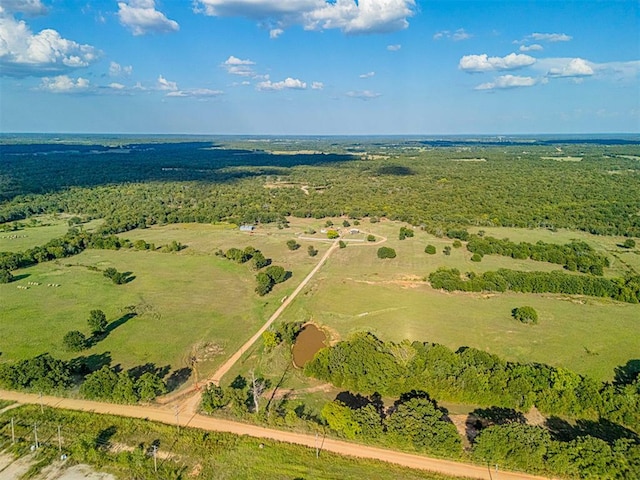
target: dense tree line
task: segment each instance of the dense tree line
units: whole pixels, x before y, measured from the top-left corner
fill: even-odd
[[[506,407],[526,411],[534,405],[544,414],[591,418],[603,417],[640,432],[640,379],[636,377],[623,384],[602,383],[562,368],[539,364],[523,364],[505,361],[497,356],[473,348],[463,347],[455,352],[442,345],[417,342],[383,342],[370,333],[362,333],[318,352],[312,361],[305,366],[306,374],[354,392],[365,394],[398,395],[411,390],[425,391],[434,399],[483,405]]]
[[[41,393],[62,393],[80,383],[80,393],[84,398],[104,400],[119,403],[135,403],[141,401],[149,401],[166,392],[167,388],[161,371],[157,369],[135,368],[125,371],[112,368],[107,365],[96,371],[87,373],[81,362],[69,362],[54,358],[49,353],[12,363],[0,363],[0,388],[4,388],[16,390],[24,390]]]
[[[622,302],[636,303],[640,302],[640,275],[629,275],[624,278],[609,279],[589,276],[568,274],[559,271],[545,272],[528,272],[503,269],[477,274],[469,271],[463,279],[458,269],[441,268],[429,274],[428,280],[433,288],[449,291],[461,291],[474,292],[491,291],[500,292],[511,291],[523,293],[559,293],[611,298]]]
[[[482,256],[490,254],[494,254],[511,257],[517,259],[529,259],[563,265],[566,270],[599,275],[603,275],[603,268],[609,266],[609,261],[607,257],[597,252],[585,242],[579,241],[573,241],[565,245],[552,244],[539,241],[535,244],[525,242],[515,243],[505,239],[497,239],[493,237],[481,237],[477,235],[470,235],[467,244],[467,250]]]
[[[452,226],[476,225],[581,229],[592,233],[640,236],[640,218],[636,215],[640,192],[637,161],[620,157],[604,156],[599,146],[583,145],[583,162],[542,161],[540,157],[547,147],[533,147],[525,156],[517,147],[475,147],[473,154],[486,158],[487,162],[451,162],[460,154],[454,149],[439,147],[409,156],[400,155],[392,159],[366,159],[350,155],[274,155],[258,151],[226,149],[202,149],[203,145],[186,143],[166,147],[134,148],[129,154],[106,152],[101,155],[54,153],[45,156],[5,155],[0,161],[0,177],[3,183],[4,201],[0,205],[0,223],[22,219],[38,213],[81,213],[87,218],[106,218],[105,232],[118,233],[134,228],[166,223],[231,221],[236,223],[277,222],[288,216],[323,218],[345,215],[355,218],[387,218],[424,226],[430,231],[446,231]],[[288,185],[303,184],[310,186],[308,196],[300,188],[264,188],[275,180],[284,180]],[[402,202],[388,202],[389,195],[401,195]],[[631,147],[616,147],[622,152]]]

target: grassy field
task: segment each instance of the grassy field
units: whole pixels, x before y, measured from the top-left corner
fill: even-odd
[[[67,331],[76,329],[88,333],[87,318],[91,309],[102,309],[109,321],[119,323],[129,311],[124,307],[135,306],[138,315],[119,325],[102,341],[81,354],[86,355],[109,354],[114,362],[127,367],[149,362],[162,366],[169,364],[174,369],[186,367],[185,361],[197,346],[208,344],[208,348],[198,348],[195,353],[208,360],[199,367],[202,376],[210,371],[245,341],[269,316],[310,270],[317,260],[309,257],[305,250],[290,252],[284,244],[291,234],[278,231],[272,234],[244,234],[235,229],[204,225],[173,226],[129,232],[124,236],[133,239],[141,238],[161,244],[177,240],[189,246],[178,253],[167,253],[126,250],[88,250],[77,256],[38,265],[15,273],[20,280],[0,286],[0,319],[2,360],[13,360],[47,352],[65,359],[78,355],[63,351],[61,340]],[[248,245],[258,248],[277,265],[281,265],[292,272],[292,278],[263,298],[254,294],[255,274],[248,265],[239,265],[212,254],[220,248],[224,250],[233,246],[243,248]],[[98,271],[92,271],[86,267],[99,268],[114,267],[121,271],[130,271],[135,278],[126,285],[113,285]],[[16,286],[29,286],[28,290],[19,290]],[[38,282],[40,286],[30,286],[27,282]],[[51,282],[61,287],[47,287]],[[322,252],[326,246],[317,245]]]
[[[383,480],[402,479],[444,480],[454,478],[439,474],[405,468],[378,461],[351,458],[322,451],[318,459],[314,449],[285,443],[190,428],[181,428],[179,435],[173,426],[141,420],[61,410],[45,409],[42,414],[37,406],[27,406],[10,411],[16,425],[17,444],[10,449],[20,455],[26,455],[32,442],[33,423],[37,423],[42,444],[37,457],[42,463],[41,468],[50,463],[57,462],[58,455],[57,428],[61,427],[63,452],[72,452],[69,463],[87,462],[102,471],[111,472],[119,478],[178,478],[170,472],[181,472],[180,478],[213,479],[239,479],[258,478],[267,480],[304,478],[334,480],[372,478]],[[11,438],[8,413],[0,416],[0,447],[10,446]],[[158,446],[157,474],[155,470],[152,455],[144,454],[152,445]],[[127,458],[126,451],[141,453]]]
[[[185,367],[187,357],[193,353],[205,360],[197,372],[203,377],[251,336],[312,268],[327,248],[324,219],[292,219],[290,228],[260,227],[253,233],[241,232],[233,225],[178,224],[131,231],[121,235],[133,241],[140,239],[160,245],[176,240],[188,247],[178,253],[88,250],[79,255],[15,272],[20,280],[0,287],[0,342],[1,362],[48,352],[66,359],[78,355],[63,351],[61,340],[67,331],[77,329],[89,334],[86,320],[91,309],[102,309],[117,328],[83,355],[109,355],[114,363],[128,367],[149,362],[174,369]],[[561,366],[602,379],[611,379],[615,367],[637,357],[640,350],[640,306],[606,300],[553,295],[444,293],[431,289],[423,280],[440,265],[479,272],[501,268],[524,270],[562,270],[560,265],[488,255],[480,263],[470,262],[471,254],[464,248],[453,248],[449,257],[442,253],[444,247],[453,245],[452,239],[438,238],[416,229],[414,238],[398,240],[399,223],[362,221],[359,234],[344,236],[348,240],[363,240],[369,232],[397,251],[397,259],[381,261],[376,257],[377,243],[350,241],[346,249],[338,249],[282,317],[289,321],[315,320],[328,328],[334,341],[358,330],[370,330],[385,339],[431,341],[455,348],[466,345],[483,349],[515,361],[537,361]],[[484,229],[488,235],[520,241],[565,243],[574,238],[585,240],[599,250],[616,255],[607,274],[617,276],[630,267],[640,267],[640,254],[618,247],[623,239],[563,231],[503,229]],[[254,292],[254,273],[248,265],[238,265],[215,255],[215,251],[252,245],[294,274],[292,278],[261,299]],[[538,326],[517,324],[510,316],[511,308],[531,304],[541,314]],[[125,285],[113,285],[98,271],[110,267],[132,272],[133,281]],[[42,245],[52,234],[54,225],[24,229]],[[302,247],[295,251],[287,250],[286,241],[297,238]],[[124,322],[127,307],[134,307],[138,315]],[[435,256],[423,253],[427,243],[437,247]],[[317,258],[308,257],[309,244],[320,250]],[[295,387],[306,385],[303,378],[290,380]],[[306,240],[310,227],[318,232]],[[342,218],[332,222],[342,229]],[[63,221],[54,228],[66,229]]]
[[[312,319],[333,331],[335,341],[356,331],[370,330],[384,339],[398,341],[404,339],[441,343],[455,349],[461,346],[471,346],[497,354],[509,360],[525,362],[535,361],[564,367],[602,379],[612,379],[615,367],[637,358],[640,351],[640,306],[599,299],[558,295],[448,293],[434,290],[421,280],[439,266],[456,267],[463,272],[471,270],[479,272],[501,268],[524,270],[560,270],[561,266],[527,260],[518,260],[494,255],[485,257],[481,263],[470,262],[470,253],[463,248],[453,249],[450,257],[442,254],[443,246],[453,244],[450,239],[440,239],[416,230],[415,237],[401,241],[397,240],[398,224],[385,222],[366,226],[374,233],[389,237],[387,244],[397,250],[397,258],[383,261],[376,257],[376,247],[351,245],[337,252],[285,314],[287,320]],[[524,305],[534,306],[540,316],[539,325],[531,326],[515,322],[510,315],[512,308]],[[534,242],[547,236],[546,231],[521,231],[522,240]],[[436,245],[438,252],[435,256],[423,253],[426,244]],[[616,245],[617,239],[604,240],[599,238],[602,243],[592,245],[600,250],[600,245]],[[491,232],[517,240],[514,235],[517,231]],[[562,243],[570,240],[568,233],[558,241]]]
[[[52,239],[62,237],[69,229],[68,221],[71,215],[44,215],[33,217],[33,222],[29,221],[18,222],[25,226],[15,231],[0,231],[0,252],[19,252],[36,246],[43,245]],[[85,230],[91,231],[101,224],[103,220],[94,220],[81,225]]]

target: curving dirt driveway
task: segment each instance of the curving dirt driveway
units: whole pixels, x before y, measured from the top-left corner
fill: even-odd
[[[328,451],[347,456],[379,460],[411,468],[432,471],[450,475],[491,480],[542,480],[546,478],[521,473],[490,469],[486,467],[427,457],[357,444],[328,438],[318,439],[312,435],[277,430],[195,414],[187,422],[181,421],[180,425],[194,427],[206,430],[224,432],[297,444],[313,448],[317,445],[324,451]],[[0,390],[0,398],[26,404],[40,404],[52,407],[137,418],[141,418],[176,425],[176,415],[173,409],[166,407],[110,404],[92,401],[46,396],[10,391]]]

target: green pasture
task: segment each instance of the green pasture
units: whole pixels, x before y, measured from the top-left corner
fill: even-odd
[[[64,352],[61,339],[67,331],[77,329],[89,335],[87,320],[91,309],[102,309],[110,322],[122,323],[131,305],[139,315],[125,321],[92,348],[80,353],[86,355],[109,353],[113,364],[119,363],[127,367],[149,362],[159,366],[170,365],[172,369],[185,367],[187,358],[194,352],[205,361],[197,368],[200,375],[206,375],[251,336],[278,306],[282,298],[290,293],[318,261],[301,250],[291,253],[285,246],[287,235],[247,235],[235,230],[201,225],[178,236],[176,226],[128,232],[126,237],[135,239],[138,234],[149,241],[164,243],[176,239],[189,246],[179,253],[125,250],[115,251],[90,249],[76,256],[14,272],[18,280],[9,284],[0,285],[0,328],[2,332],[0,343],[1,360],[13,360],[47,352],[62,358],[72,358],[80,354]],[[247,265],[239,265],[208,252],[235,246],[243,249],[248,244],[260,249],[277,265],[282,265],[292,272],[292,278],[263,298],[255,295],[255,272]],[[120,271],[130,271],[135,278],[126,285],[114,285],[100,273],[107,267],[114,267]],[[93,271],[86,267],[95,267],[101,271]],[[28,282],[41,283],[36,287]],[[27,290],[17,289],[27,285]]]
[[[604,380],[613,378],[614,368],[638,357],[640,350],[640,306],[601,299],[547,294],[543,295],[510,293],[490,294],[447,293],[434,290],[421,279],[440,266],[455,267],[463,272],[471,270],[478,272],[500,268],[527,270],[544,270],[561,269],[559,265],[487,255],[480,263],[471,262],[466,248],[453,249],[449,257],[442,254],[442,247],[453,244],[450,239],[439,239],[417,230],[414,237],[401,241],[397,239],[398,223],[384,222],[370,226],[371,232],[390,237],[386,245],[396,249],[397,257],[391,260],[381,260],[376,257],[377,246],[365,245],[338,250],[284,315],[284,319],[291,321],[312,319],[334,331],[335,339],[343,338],[356,331],[371,330],[383,339],[398,341],[405,339],[442,343],[453,349],[467,345],[491,352],[513,361],[546,363],[563,367]],[[509,316],[512,308],[524,305],[534,306],[540,315],[540,323],[534,326],[519,324]],[[424,246],[429,243],[436,245],[438,252],[434,255],[424,254]]]
[[[45,244],[55,238],[59,238],[65,235],[69,229],[68,220],[73,216],[69,215],[43,215],[34,217],[28,220],[16,222],[24,226],[14,231],[0,231],[0,252],[19,252],[31,248]],[[80,225],[83,229],[91,231],[101,224],[103,220],[94,220]],[[13,226],[13,221],[8,224]]]

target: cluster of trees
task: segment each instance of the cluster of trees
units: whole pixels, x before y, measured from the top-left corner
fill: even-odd
[[[529,259],[563,265],[566,270],[598,275],[602,275],[604,267],[609,267],[609,261],[607,257],[597,252],[585,242],[579,241],[573,241],[565,245],[552,244],[539,241],[535,244],[525,242],[515,243],[505,239],[498,239],[491,237],[481,237],[477,235],[470,235],[467,245],[467,250],[473,253],[482,256],[489,254],[495,254],[520,259]]]
[[[106,218],[104,232],[115,233],[156,224],[187,222],[211,223],[228,220],[235,223],[280,222],[287,216],[323,218],[347,215],[352,218],[387,218],[424,226],[429,232],[473,225],[578,229],[600,234],[640,236],[640,220],[636,215],[640,190],[635,173],[638,169],[637,161],[620,157],[602,158],[603,151],[596,145],[581,145],[583,161],[579,163],[540,161],[540,147],[533,145],[526,156],[516,147],[476,147],[476,154],[488,159],[481,170],[471,162],[451,162],[451,156],[459,154],[444,145],[419,154],[424,161],[415,161],[416,149],[405,156],[401,150],[393,160],[368,159],[347,155],[278,155],[246,150],[250,157],[232,149],[202,149],[203,143],[133,149],[130,154],[104,152],[96,169],[96,156],[87,152],[74,155],[52,152],[46,156],[20,156],[20,161],[7,161],[0,165],[0,223],[23,219],[39,213],[82,212],[84,218]],[[293,188],[268,189],[263,187],[274,175],[292,182],[310,185],[309,194]],[[403,202],[387,202],[389,194],[402,195]],[[398,167],[411,170],[411,175],[396,175]],[[530,180],[535,178],[546,187],[539,190]],[[618,176],[606,175],[608,171],[624,172]],[[323,194],[317,193],[314,186],[322,186]]]
[[[87,320],[92,336],[90,340],[81,332],[77,330],[68,331],[63,338],[63,346],[69,351],[76,352],[81,351],[89,347],[93,341],[105,335],[108,323],[106,317],[106,316],[102,310],[95,309],[90,311],[89,319]]]
[[[127,283],[133,279],[131,272],[119,272],[116,268],[112,267],[108,267],[103,271],[103,276],[111,280],[114,284],[119,285]]]
[[[23,360],[13,363],[0,363],[0,387],[8,389],[21,390],[27,390],[44,393],[56,393],[71,387],[73,383],[72,370],[69,363],[55,358],[48,354],[44,354],[32,358]]]
[[[443,345],[417,342],[383,342],[370,333],[360,333],[331,347],[320,350],[305,367],[305,374],[331,383],[340,388],[363,394],[397,395],[412,390],[427,392],[431,397],[440,400],[513,408],[525,412],[534,405],[544,414],[591,418],[606,418],[640,432],[640,379],[636,376],[625,383],[612,384],[602,383],[562,368],[539,364],[524,364],[508,362],[494,355],[473,348],[463,347],[454,352]]]
[[[537,324],[538,320],[538,313],[533,307],[527,306],[513,308],[511,313],[514,319],[515,319],[523,323]]]
[[[267,350],[270,350],[276,347],[283,342],[289,346],[293,345],[297,336],[300,332],[304,322],[283,322],[285,323],[280,323],[262,333],[262,337],[264,345]]]
[[[263,296],[270,292],[276,284],[284,282],[291,276],[291,272],[286,271],[282,266],[270,265],[263,271],[259,272],[256,276],[257,285],[255,290],[258,295]]]
[[[504,425],[495,425],[483,430],[475,440],[472,451],[473,458],[479,463],[498,465],[506,469],[523,470],[528,472],[570,478],[625,479],[640,478],[640,445],[636,439],[620,438],[609,443],[602,439],[587,435],[578,437],[569,441],[559,441],[554,439],[548,429],[514,422]]]
[[[271,259],[266,258],[261,251],[251,246],[248,246],[243,249],[233,247],[221,254],[226,258],[240,264],[251,261],[251,265],[254,270],[259,270],[271,264]]]
[[[400,226],[399,236],[399,240],[403,240],[414,236],[414,230],[403,226],[401,228]]]
[[[445,419],[445,413],[423,392],[414,391],[400,396],[393,406],[385,410],[378,396],[371,401],[357,395],[353,406],[339,400],[335,400],[326,404],[320,413],[328,426],[342,437],[378,443],[388,446],[428,453],[433,455],[454,457],[462,455],[462,445],[461,438],[453,424]]]
[[[259,414],[261,408],[260,399],[265,390],[270,386],[270,382],[261,377],[256,375],[254,371],[251,371],[251,378],[247,379],[239,374],[228,387],[221,387],[212,383],[208,384],[202,394],[201,407],[204,412],[210,414],[219,409],[229,406],[235,415],[240,416],[245,416],[250,413]]]
[[[146,403],[167,392],[167,387],[159,371],[147,371],[139,375],[135,375],[132,370],[121,371],[105,365],[100,369],[86,376],[80,387],[80,393],[84,398],[96,400],[104,400],[116,403],[125,403],[130,404],[142,401]]]
[[[464,279],[458,269],[442,267],[429,274],[428,280],[433,288],[451,291],[465,291],[472,292],[493,291],[500,292],[511,291],[525,293],[554,293],[573,294],[612,298],[622,302],[636,303],[640,302],[640,275],[629,275],[624,278],[609,279],[597,277],[567,274],[559,271],[545,272],[529,272],[501,269],[480,274],[468,271]]]

